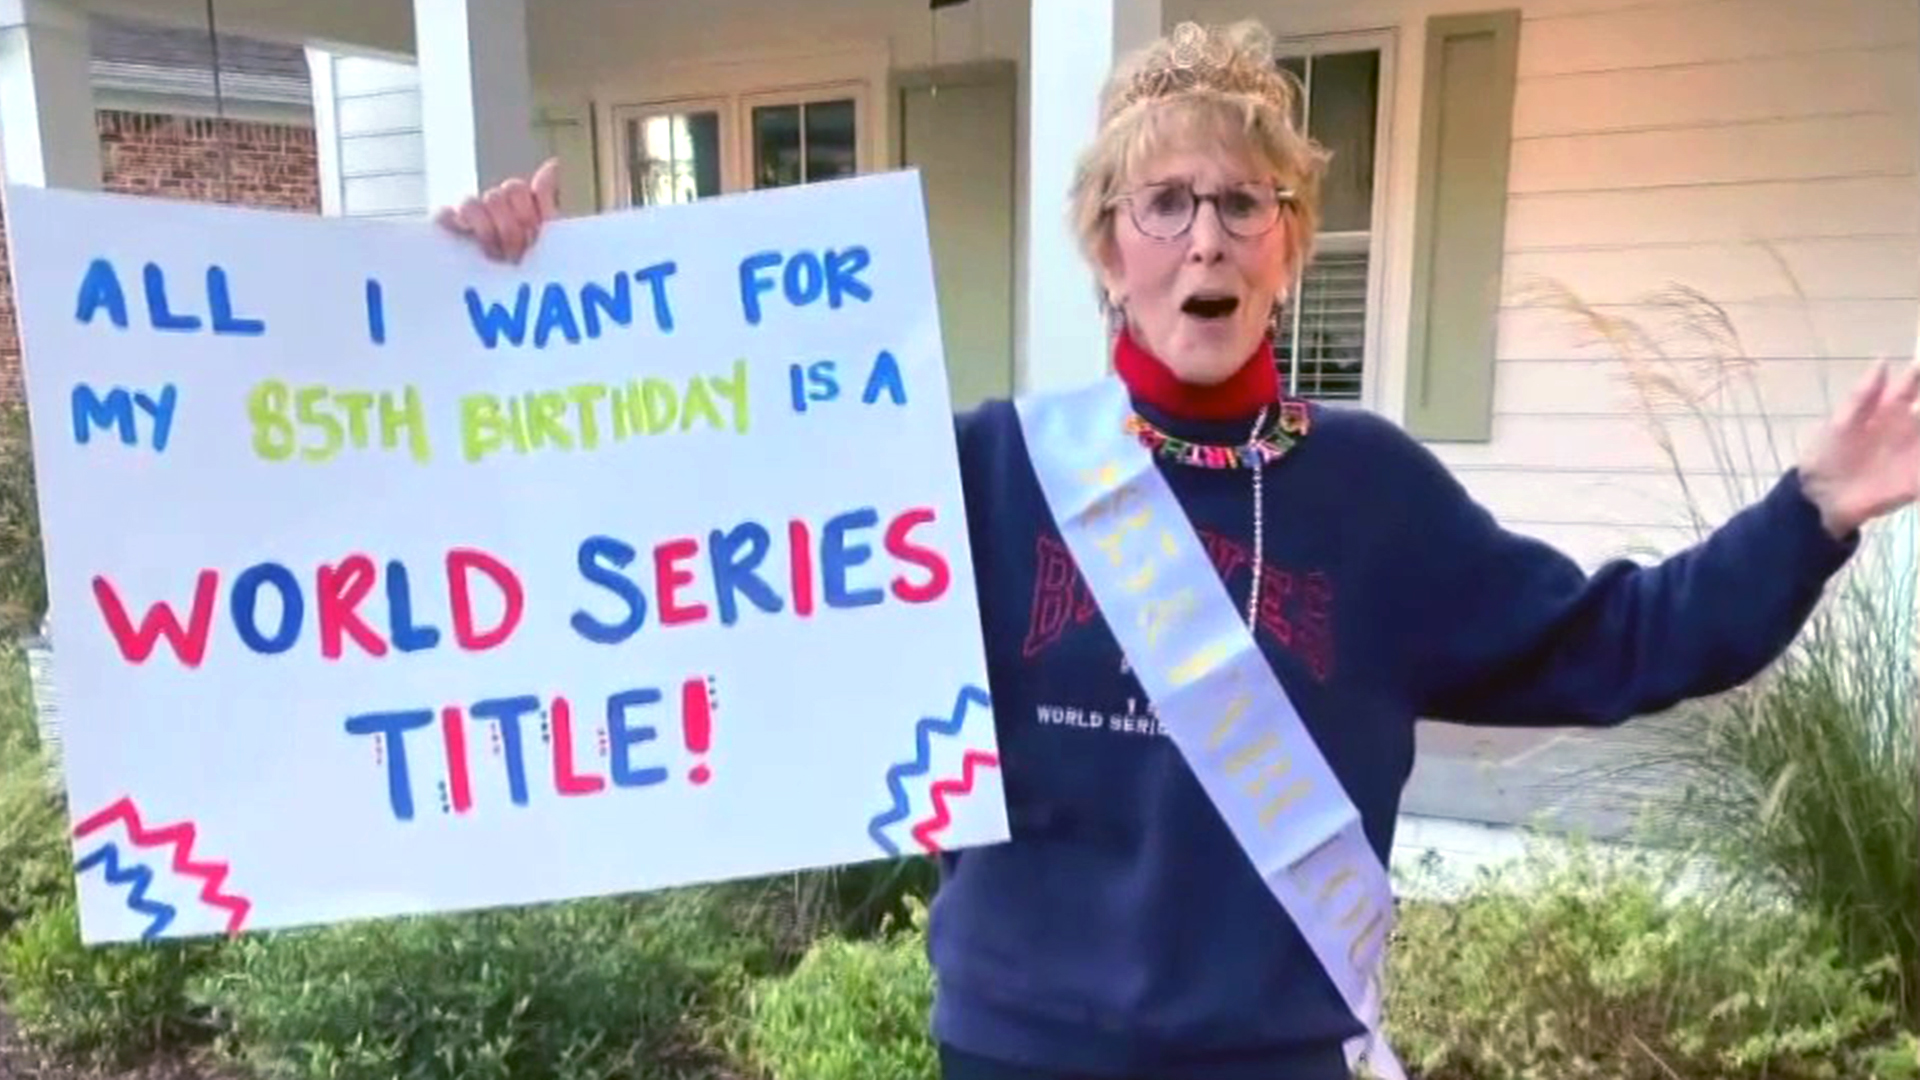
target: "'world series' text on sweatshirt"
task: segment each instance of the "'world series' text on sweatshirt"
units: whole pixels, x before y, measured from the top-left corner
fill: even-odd
[[[1338,1044],[1362,1031],[1157,721],[1060,538],[1032,471],[1014,407],[999,400],[962,416],[957,427],[1012,842],[943,856],[944,881],[933,905],[930,944],[937,980],[934,1035],[963,1051],[1062,1073],[1189,1080],[1329,1080],[1346,1075]],[[1256,637],[1316,742],[1362,815],[1374,849],[1386,861],[1402,790],[1413,766],[1415,719],[1520,725],[1607,725],[1749,681],[1789,645],[1858,541],[1832,539],[1793,472],[1701,544],[1650,568],[1615,562],[1590,575],[1559,551],[1502,529],[1424,446],[1371,413],[1312,405],[1308,435],[1263,473],[1266,557]],[[1161,468],[1241,611],[1251,583],[1252,481],[1247,471],[1162,463]],[[1194,420],[1134,394],[1141,414],[1170,433],[1196,442],[1240,443],[1255,413]]]

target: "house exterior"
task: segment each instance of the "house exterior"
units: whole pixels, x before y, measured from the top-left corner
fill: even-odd
[[[1740,337],[1784,456],[1872,358],[1913,356],[1920,277],[1920,12],[1910,0],[1112,0],[704,0],[377,0],[349,6],[215,0],[218,29],[304,50],[323,212],[408,219],[551,153],[564,159],[566,211],[589,212],[905,166],[924,176],[955,402],[1069,383],[1101,371],[1105,359],[1091,281],[1064,226],[1064,189],[1111,57],[1181,19],[1264,21],[1306,89],[1306,126],[1335,153],[1321,253],[1284,328],[1282,366],[1297,391],[1380,411],[1428,443],[1505,523],[1560,545],[1585,563],[1685,541],[1685,515],[1666,458],[1637,412],[1620,359],[1540,294],[1558,282],[1609,315],[1662,322],[1646,294],[1683,283],[1721,307]],[[199,0],[10,0],[0,85],[11,167],[21,80],[54,115],[83,91],[110,102],[113,85],[76,86],[60,55],[95,15],[126,16],[205,35],[208,8]],[[1700,432],[1685,424],[1673,436],[1712,517],[1729,511]],[[1716,418],[1755,411],[1744,395],[1720,394],[1703,407]],[[57,160],[76,135],[49,123],[41,151]],[[1761,431],[1750,415],[1720,428],[1737,442]]]
[[[1505,525],[1555,544],[1589,567],[1622,554],[1654,554],[1690,540],[1681,487],[1627,380],[1622,357],[1550,295],[1561,286],[1607,317],[1641,322],[1682,362],[1736,353],[1751,366],[1691,411],[1666,403],[1671,445],[1710,521],[1734,509],[1697,416],[1734,448],[1749,491],[1767,483],[1873,359],[1914,356],[1920,281],[1920,7],[1911,0],[965,0],[369,0],[353,4],[214,0],[222,31],[302,51],[321,212],[409,221],[554,154],[564,161],[563,212],[584,214],[908,166],[923,175],[954,402],[1071,384],[1105,371],[1104,331],[1091,281],[1065,225],[1065,192],[1112,58],[1181,20],[1261,19],[1305,89],[1304,123],[1335,154],[1319,255],[1285,320],[1280,362],[1294,392],[1380,412],[1426,443]],[[91,70],[91,19],[109,15],[205,34],[206,0],[0,0],[0,145],[10,177],[68,187],[100,184],[101,137],[83,120],[115,91]],[[1462,806],[1462,792],[1498,788],[1475,744],[1414,776],[1410,812],[1517,821],[1526,807]],[[1670,327],[1671,309],[1646,298],[1678,284],[1698,290],[1738,340]],[[1547,761],[1538,743],[1497,740],[1487,759]],[[1898,526],[1913,574],[1913,515]]]
[[[212,48],[205,32],[95,15],[86,20],[87,70],[98,151],[98,184],[108,191],[308,211],[319,210],[318,157],[314,143],[312,95],[305,56],[300,46],[225,36],[221,39],[222,92],[216,100],[211,72]],[[24,400],[7,251],[0,248],[0,402],[11,406]]]

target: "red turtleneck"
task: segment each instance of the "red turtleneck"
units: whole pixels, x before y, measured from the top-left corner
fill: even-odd
[[[1209,386],[1183,382],[1151,352],[1135,341],[1129,332],[1121,331],[1114,348],[1115,371],[1136,397],[1155,408],[1188,420],[1223,420],[1244,417],[1280,399],[1278,373],[1272,360],[1271,343],[1265,337],[1241,368],[1224,382]]]

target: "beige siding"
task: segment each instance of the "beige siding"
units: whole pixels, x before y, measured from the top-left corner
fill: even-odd
[[[1592,304],[1631,304],[1641,299],[1648,290],[1670,282],[1683,283],[1720,303],[1791,302],[1801,297],[1813,300],[1903,300],[1915,297],[1920,273],[1912,235],[1780,240],[1765,243],[1730,241],[1687,244],[1598,245],[1582,250],[1509,250],[1506,266],[1508,280],[1521,287],[1540,281],[1561,282]]]
[[[1642,420],[1628,411],[1549,415],[1507,414],[1496,416],[1494,439],[1491,443],[1448,446],[1446,456],[1457,468],[1467,472],[1520,469],[1537,471],[1539,483],[1526,503],[1494,508],[1515,520],[1567,520],[1582,517],[1584,504],[1567,498],[1555,474],[1564,471],[1656,472],[1670,469],[1668,460]],[[1732,446],[1765,447],[1770,437],[1780,447],[1783,466],[1792,462],[1794,447],[1801,444],[1819,421],[1815,416],[1774,416],[1767,420],[1730,415],[1715,422],[1718,433]],[[1713,468],[1713,448],[1707,435],[1695,421],[1677,419],[1669,425],[1670,438],[1682,463],[1691,471]],[[1471,488],[1476,481],[1464,476]]]
[[[1674,332],[1670,309],[1647,305],[1649,294],[1679,284],[1721,305],[1753,367],[1751,380],[1703,404],[1721,439],[1709,439],[1700,420],[1666,409],[1674,451],[1691,475],[1692,495],[1715,520],[1736,509],[1716,471],[1716,441],[1758,475],[1743,490],[1763,488],[1875,357],[1912,355],[1920,284],[1920,177],[1920,24],[1914,4],[1893,0],[1850,0],[1816,5],[1790,0],[1661,0],[1577,10],[1529,3],[1522,35],[1506,285],[1492,443],[1436,448],[1505,524],[1562,545],[1590,566],[1639,545],[1685,543],[1685,504],[1668,458],[1641,414],[1618,355],[1559,310],[1537,306],[1541,281],[1563,284],[1608,317],[1638,319],[1680,357],[1712,353],[1718,346]],[[1756,390],[1772,423],[1754,420]]]
[[[1641,246],[1709,242],[1744,242],[1789,231],[1802,238],[1877,236],[1909,237],[1920,228],[1920,199],[1911,176],[1844,177],[1822,181],[1778,181],[1682,188],[1515,194],[1509,204],[1509,236],[1524,242],[1526,251],[1617,247],[1627,235]],[[1791,230],[1782,229],[1782,222],[1794,222]]]
[[[1915,332],[1915,303],[1912,299],[1876,300],[1827,300],[1802,305],[1773,302],[1724,304],[1723,310],[1747,357],[1757,360],[1867,357],[1911,355]],[[1598,343],[1560,310],[1515,306],[1502,311],[1500,355],[1502,360],[1598,359],[1619,355]],[[1620,305],[1607,308],[1602,314],[1619,319],[1637,322],[1656,332],[1670,325],[1670,310],[1647,305]],[[1711,355],[1693,340],[1669,328],[1662,333],[1662,344],[1671,356]],[[1651,280],[1644,285],[1652,291],[1665,283]]]
[[[398,133],[418,133],[421,125],[421,100],[418,87],[357,93],[343,92],[338,101],[339,113],[343,129],[343,137],[374,137]]]
[[[1413,200],[1416,192],[1423,40],[1428,16],[1518,6],[1523,13],[1491,443],[1436,445],[1434,449],[1507,526],[1553,542],[1590,566],[1635,545],[1685,541],[1679,491],[1625,381],[1619,354],[1560,308],[1541,306],[1545,283],[1571,287],[1604,318],[1641,321],[1677,357],[1708,355],[1725,345],[1679,332],[1652,294],[1685,285],[1720,307],[1785,438],[1805,435],[1875,357],[1913,355],[1920,281],[1920,6],[1905,0],[1382,0],[1167,0],[1169,19],[1259,17],[1284,39],[1392,28],[1398,43],[1387,97],[1382,291],[1378,296],[1377,408],[1398,420],[1404,411]],[[1707,439],[1688,421],[1674,440],[1711,511],[1727,514]],[[1751,393],[1709,400],[1708,415],[1755,412]]]
[[[1502,363],[1495,398],[1495,411],[1504,415],[1540,416],[1605,413],[1638,413],[1644,407],[1656,409],[1664,415],[1683,411],[1676,402],[1648,401],[1634,392],[1624,366],[1613,358],[1582,360],[1564,358],[1544,360],[1507,360]],[[1762,379],[1741,376],[1724,398],[1708,407],[1721,416],[1739,406],[1752,413],[1756,392],[1764,403],[1767,416],[1824,415],[1842,400],[1847,391],[1872,363],[1865,359],[1777,359],[1766,362]],[[1702,372],[1698,361],[1675,364],[1680,372]]]
[[[1904,105],[1910,112],[1920,104],[1912,93],[1913,59],[1910,50],[1895,46],[1844,52],[1825,52],[1766,58],[1736,63],[1693,64],[1666,68],[1635,68],[1534,77],[1516,102],[1515,137],[1521,138],[1661,128],[1877,113]]]
[[[1911,115],[1874,114],[1535,138],[1515,141],[1510,188],[1513,193],[1608,190],[1912,174],[1915,151],[1914,125]]]
[[[1916,12],[1913,4],[1896,0],[1718,0],[1677,0],[1581,13],[1554,13],[1542,5],[1522,5],[1534,16],[1520,60],[1521,76],[1548,78],[1568,73],[1764,61],[1784,56],[1820,52],[1856,52],[1914,40]]]
[[[370,174],[419,173],[423,170],[423,143],[419,131],[403,131],[386,134],[367,134],[341,140],[341,160],[343,172],[351,176],[365,176]]]
[[[328,206],[344,216],[411,217],[425,213],[425,181],[422,163],[421,108],[417,72],[411,64],[369,57],[320,53],[317,61],[327,69],[315,79],[315,110],[328,113],[320,127],[331,141],[320,148],[325,164],[322,181],[335,189],[326,193]]]

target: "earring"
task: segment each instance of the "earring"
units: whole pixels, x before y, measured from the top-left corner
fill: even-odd
[[[1126,322],[1124,302],[1118,299],[1108,298],[1104,306],[1107,319],[1107,327],[1110,335],[1118,337],[1124,330]]]

